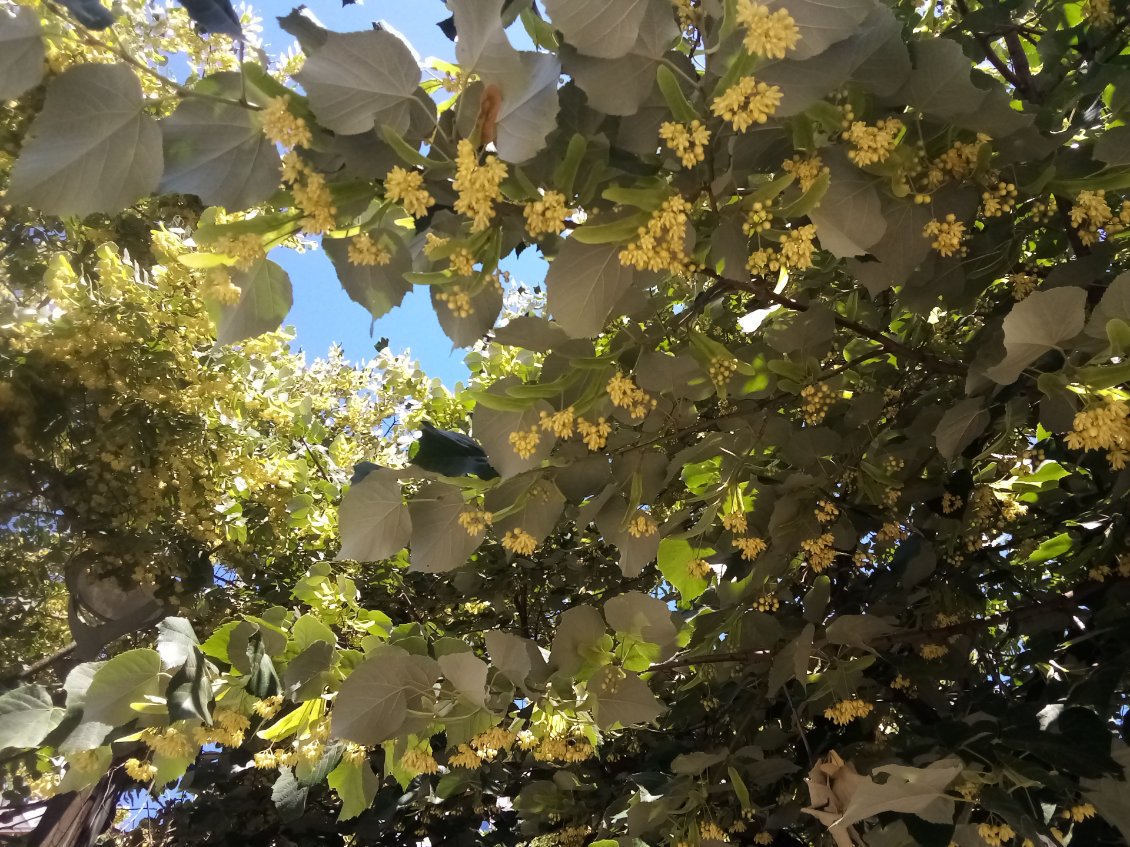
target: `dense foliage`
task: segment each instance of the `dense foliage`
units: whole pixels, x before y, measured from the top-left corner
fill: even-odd
[[[110,772],[156,791],[178,780],[187,793],[135,840],[531,844],[540,847],[628,844],[1043,845],[1124,843],[1130,836],[1128,697],[1130,378],[1130,129],[1130,12],[1122,2],[802,0],[448,0],[457,64],[418,61],[391,28],[331,33],[300,9],[279,20],[302,48],[271,62],[223,0],[165,8],[129,1],[120,18],[80,1],[0,6],[0,92],[5,105],[6,288],[0,334],[0,498],[9,691],[0,697],[0,740],[10,802],[90,787]],[[422,284],[453,343],[470,348],[471,384],[449,394],[391,355],[356,370],[337,358],[307,365],[275,330],[291,306],[290,281],[268,250],[315,248],[318,237],[349,295],[379,318]],[[550,260],[543,297],[514,290],[499,262],[529,248]]]

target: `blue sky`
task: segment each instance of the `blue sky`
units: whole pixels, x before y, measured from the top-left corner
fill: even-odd
[[[296,329],[295,346],[304,350],[310,359],[324,355],[333,341],[341,344],[350,361],[362,361],[374,355],[374,342],[386,336],[393,352],[410,351],[429,375],[440,378],[449,386],[466,377],[468,371],[463,363],[464,350],[454,349],[440,327],[431,306],[429,292],[423,287],[414,288],[400,307],[373,323],[367,311],[343,293],[327,257],[320,250],[301,254],[281,248],[270,256],[290,273],[294,288],[294,307],[285,322]],[[422,58],[433,56],[454,62],[454,46],[435,25],[450,15],[442,0],[372,0],[343,7],[340,0],[308,0],[307,6],[327,28],[338,31],[367,30],[374,21],[384,20],[404,36]],[[255,11],[263,17],[263,40],[268,53],[277,54],[292,44],[292,37],[278,28],[276,18],[289,12],[297,3],[262,0],[254,3]],[[519,259],[503,263],[517,281],[533,285],[542,282],[546,265],[531,249]],[[509,31],[516,47],[529,48],[529,43],[519,25]]]

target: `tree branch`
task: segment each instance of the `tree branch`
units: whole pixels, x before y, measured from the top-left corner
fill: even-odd
[[[7,682],[13,682],[29,678],[63,660],[77,649],[77,643],[73,641],[68,644],[22,669],[9,669],[0,674],[0,680]]]

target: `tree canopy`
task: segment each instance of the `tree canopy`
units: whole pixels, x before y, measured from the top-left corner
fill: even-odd
[[[456,63],[418,57],[391,26],[337,34],[301,7],[278,20],[300,47],[272,58],[256,45],[254,18],[223,0],[2,2],[0,8],[4,234],[0,331],[0,563],[3,594],[0,748],[5,804],[19,810],[99,784],[180,791],[150,829],[113,834],[117,841],[509,845],[539,847],[721,847],[725,844],[1041,847],[1130,841],[1128,686],[1130,354],[1130,9],[1120,0],[924,3],[901,0],[447,0]],[[364,365],[290,352],[291,281],[270,251],[324,249],[348,295],[378,318],[425,285],[444,333],[468,354],[469,383],[447,389],[388,351]],[[549,260],[545,280],[511,281],[505,260],[528,249]]]

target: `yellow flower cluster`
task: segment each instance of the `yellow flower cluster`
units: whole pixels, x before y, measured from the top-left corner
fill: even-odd
[[[394,165],[385,177],[384,186],[386,198],[401,205],[407,213],[416,218],[425,216],[429,207],[435,203],[435,199],[424,186],[423,174]]]
[[[677,274],[690,272],[691,268],[685,250],[685,238],[691,204],[679,194],[665,200],[659,208],[653,212],[646,225],[639,228],[636,239],[620,250],[619,259],[621,264],[641,270],[661,271],[668,270]]]
[[[312,142],[312,134],[305,120],[292,114],[289,107],[289,97],[282,96],[269,99],[261,114],[264,133],[271,142],[289,148],[310,146]]]
[[[1090,802],[1080,803],[1067,808],[1060,813],[1063,818],[1069,819],[1076,823],[1080,823],[1086,820],[1094,817],[1097,813],[1096,807]]]
[[[454,210],[472,220],[472,232],[478,232],[487,228],[493,220],[495,203],[501,196],[500,186],[507,174],[507,166],[491,153],[480,166],[474,145],[467,139],[458,141],[456,159],[456,174],[451,185],[459,195],[454,204]]]
[[[523,209],[527,232],[532,237],[537,237],[543,234],[556,234],[560,232],[569,213],[566,197],[560,192],[553,190],[547,190],[539,199],[526,204]]]
[[[1015,273],[1008,276],[1008,282],[1011,288],[1012,297],[1017,301],[1022,300],[1034,291],[1039,282],[1039,278],[1033,274],[1025,273]]]
[[[555,736],[543,737],[534,752],[535,760],[553,762],[578,763],[593,757],[595,751],[593,747],[588,741],[575,739],[567,739]]]
[[[271,719],[277,714],[281,707],[283,702],[283,698],[280,694],[257,700],[252,704],[252,711],[258,716],[264,719]]]
[[[744,132],[753,124],[764,124],[775,112],[781,101],[782,95],[780,87],[760,82],[750,75],[741,79],[712,101],[711,108],[713,114],[730,122],[738,132]]]
[[[217,240],[213,246],[214,252],[221,254],[225,254],[234,258],[236,267],[245,270],[249,269],[254,263],[265,257],[265,251],[260,236],[249,233],[233,237],[223,237]]]
[[[162,729],[151,727],[142,731],[140,739],[146,746],[155,753],[170,758],[185,758],[192,757],[198,748],[185,733],[174,727],[169,727]]]
[[[595,422],[590,422],[579,416],[575,419],[577,431],[588,449],[593,452],[603,449],[606,445],[608,437],[611,433],[611,426],[604,417],[598,417]]]
[[[465,744],[459,744],[455,753],[449,756],[448,761],[448,765],[453,768],[476,769],[480,766],[481,762],[480,758],[472,748]]]
[[[839,515],[839,508],[832,502],[828,500],[822,499],[818,501],[814,514],[817,520],[821,523],[828,523],[834,521]]]
[[[148,783],[157,775],[157,767],[148,762],[142,762],[136,758],[130,758],[125,761],[123,766],[125,771],[130,778],[141,783]]]
[[[924,237],[933,238],[931,245],[942,256],[948,257],[961,250],[961,244],[965,229],[964,223],[957,220],[955,214],[951,213],[946,215],[944,222],[933,219],[924,226],[922,233]]]
[[[778,611],[780,607],[780,599],[775,595],[768,594],[760,596],[756,601],[754,605],[756,610],[763,613],[772,613]]]
[[[626,409],[634,419],[640,420],[646,416],[648,412],[657,406],[657,400],[641,389],[636,386],[632,378],[618,371],[608,382],[607,389],[612,402],[615,406]]]
[[[516,740],[516,735],[498,726],[495,726],[473,737],[470,741],[470,745],[475,751],[478,757],[485,761],[492,761],[500,752],[509,750]]]
[[[890,687],[895,690],[900,690],[909,689],[911,686],[911,681],[899,673],[890,684]]]
[[[716,387],[720,390],[727,386],[731,378],[737,370],[737,360],[731,356],[716,356],[710,360],[708,367],[708,375]]]
[[[931,660],[940,658],[946,655],[949,651],[948,646],[940,644],[924,644],[919,647],[919,653],[924,659]]]
[[[690,561],[687,566],[689,574],[694,578],[704,579],[708,578],[712,571],[710,564],[704,559],[699,558]]]
[[[803,401],[801,409],[805,422],[810,425],[816,425],[822,422],[834,402],[834,391],[827,382],[821,382],[804,386],[801,391],[801,397]]]
[[[783,162],[782,166],[785,172],[793,175],[802,191],[807,191],[812,188],[816,181],[822,175],[830,172],[829,168],[824,164],[822,159],[814,154],[807,157],[796,155],[790,159]]]
[[[753,561],[767,549],[767,543],[762,539],[758,537],[738,537],[733,539],[735,545],[741,552],[742,558],[748,561]]]
[[[709,143],[711,133],[699,120],[695,119],[689,124],[669,121],[662,124],[659,130],[659,137],[666,142],[666,146],[674,152],[684,168],[692,168],[698,163],[703,161],[705,157],[705,145]]]
[[[475,273],[474,266],[476,263],[476,259],[473,253],[465,247],[459,247],[454,250],[448,258],[449,264],[452,270],[457,274],[463,276],[470,276]]]
[[[779,250],[781,264],[788,269],[796,271],[810,269],[813,265],[812,259],[816,250],[814,240],[816,233],[815,225],[808,224],[793,229],[785,233],[782,237]]]
[[[1070,449],[1081,450],[1107,450],[1107,459],[1113,469],[1120,470],[1126,467],[1130,454],[1130,408],[1127,402],[1112,395],[1106,395],[1100,403],[1096,403],[1076,414],[1073,421],[1073,430],[1066,435],[1065,442]]]
[[[468,535],[474,536],[485,531],[487,527],[491,525],[493,521],[493,516],[491,512],[479,509],[469,509],[461,512],[457,519],[461,527],[466,531]]]
[[[995,824],[983,823],[978,825],[978,834],[982,840],[992,847],[1001,847],[1011,841],[1016,835],[1015,831],[1007,824]]]
[[[571,406],[553,413],[541,411],[539,423],[542,430],[552,432],[557,438],[568,438],[572,436],[576,422],[574,408]]]
[[[752,206],[743,225],[743,232],[747,235],[754,235],[772,228],[773,215],[769,204],[756,201]]]
[[[964,504],[963,499],[958,495],[948,492],[944,492],[942,500],[942,510],[944,514],[951,514],[961,509]]]
[[[658,524],[650,514],[640,511],[635,514],[627,523],[626,527],[628,534],[634,538],[649,537],[655,535],[658,531]]]
[[[738,0],[737,9],[737,21],[745,30],[743,44],[749,53],[771,59],[784,59],[788,51],[795,48],[800,38],[800,32],[795,21],[786,9],[782,8],[772,12],[767,6],[754,0]]]
[[[466,318],[473,314],[474,306],[470,295],[464,287],[458,284],[450,284],[436,290],[435,297],[437,301],[444,304],[453,315],[458,318]]]
[[[348,260],[351,264],[359,266],[385,266],[391,261],[391,253],[383,246],[373,239],[369,233],[362,233],[349,241],[347,254]]]
[[[981,213],[986,217],[997,217],[1012,211],[1015,206],[1017,198],[1017,189],[1015,184],[1003,181],[999,181],[993,188],[982,193]]]
[[[242,290],[233,282],[227,269],[222,267],[210,268],[205,277],[205,281],[200,290],[201,297],[211,300],[223,306],[230,306],[238,304],[242,296]]]
[[[1081,242],[1088,246],[1098,242],[1100,230],[1112,235],[1120,232],[1130,225],[1130,201],[1124,201],[1118,216],[1111,210],[1105,195],[1105,191],[1100,189],[1092,191],[1086,190],[1079,193],[1074,202],[1069,214],[1072,225],[1077,228]]]
[[[292,191],[295,202],[304,215],[303,226],[311,234],[321,234],[333,229],[336,224],[336,209],[333,204],[332,195],[324,177],[320,174],[307,171],[303,179],[293,184]]]
[[[763,831],[754,836],[753,840],[755,844],[764,845],[772,845],[775,839],[774,835],[771,833]]]
[[[721,521],[724,528],[729,531],[736,534],[746,532],[748,527],[748,522],[745,513],[740,511],[732,511],[723,515]]]
[[[1111,0],[1085,0],[1084,13],[1087,20],[1092,26],[1104,28],[1111,27],[1115,22],[1116,18]]]
[[[874,126],[855,120],[844,134],[844,138],[854,146],[848,153],[849,158],[857,165],[861,167],[884,162],[895,148],[897,140],[904,127],[901,121],[895,118],[880,119]]]
[[[519,555],[530,556],[536,550],[537,542],[533,536],[521,528],[507,531],[504,536],[501,543],[504,548]]]
[[[836,552],[833,546],[834,538],[831,533],[824,533],[817,538],[803,540],[800,545],[807,554],[809,565],[815,573],[819,573],[831,566],[836,556]]]
[[[508,439],[514,451],[523,459],[529,459],[536,452],[541,440],[541,435],[536,425],[526,430],[520,430],[510,433]]]
[[[400,763],[402,768],[414,774],[433,774],[438,773],[439,769],[438,763],[431,753],[421,748],[408,749],[401,758]]]
[[[220,708],[215,710],[213,714],[213,726],[198,728],[195,733],[197,743],[202,745],[212,743],[234,748],[242,745],[245,733],[250,727],[250,722],[247,717],[229,709]]]
[[[727,833],[720,826],[713,822],[708,821],[698,823],[700,839],[704,841],[716,841],[727,842]]]
[[[854,697],[836,703],[824,710],[824,716],[839,726],[844,726],[855,720],[867,717],[874,709],[874,705]]]

